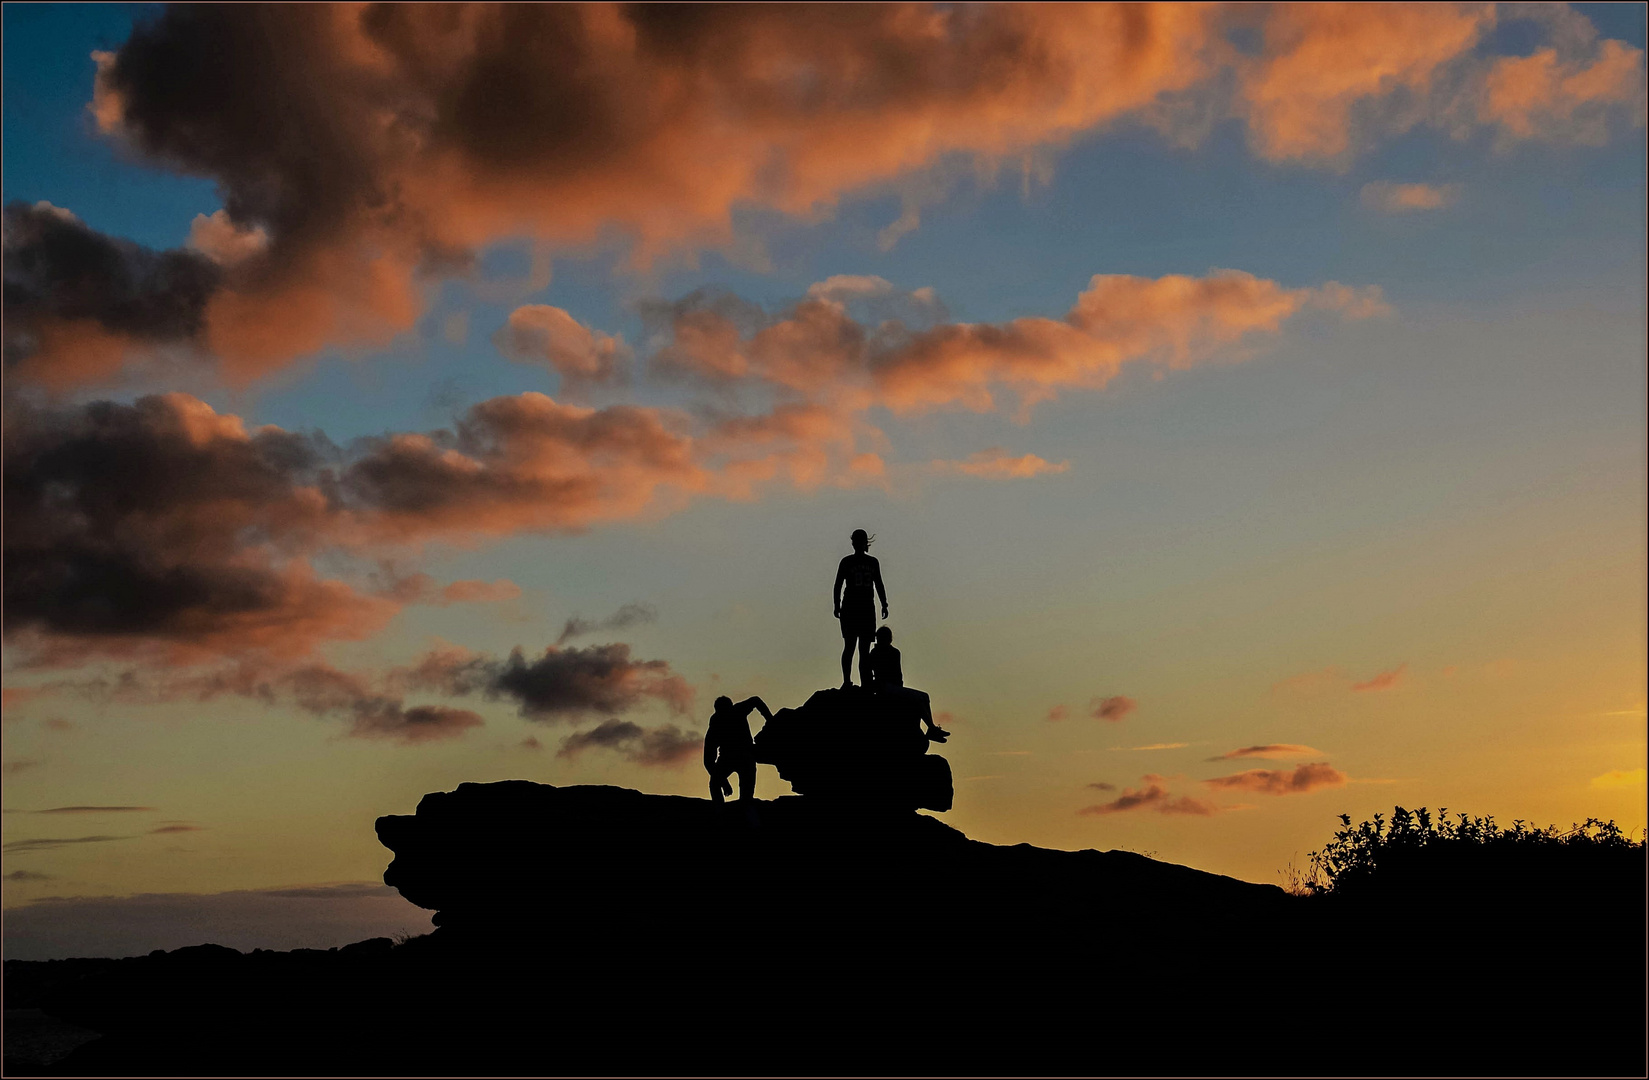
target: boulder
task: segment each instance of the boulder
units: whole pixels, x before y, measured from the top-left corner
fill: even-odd
[[[756,761],[773,765],[796,793],[823,800],[902,810],[949,811],[954,801],[949,761],[928,751],[929,741],[907,701],[874,694],[860,687],[819,690],[797,709],[780,709],[755,737]]]

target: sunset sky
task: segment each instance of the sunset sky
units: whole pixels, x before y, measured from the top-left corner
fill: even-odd
[[[699,746],[714,696],[759,694],[777,710],[839,681],[840,636],[826,595],[853,528],[874,533],[906,675],[950,720],[956,828],[988,842],[1123,849],[1263,883],[1326,841],[1336,817],[1421,805],[1565,824],[1594,815],[1645,828],[1645,18],[1643,6],[396,8],[10,5],[4,8],[4,888],[8,957],[177,947],[212,932],[229,944],[332,944],[428,922],[377,883],[387,860],[371,822],[462,782],[515,778],[705,796]],[[763,798],[789,790],[762,765]]]

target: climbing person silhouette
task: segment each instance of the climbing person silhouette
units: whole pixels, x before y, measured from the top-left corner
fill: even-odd
[[[726,695],[715,699],[713,712],[704,742],[703,761],[710,778],[709,784],[712,801],[720,805],[732,790],[729,778],[734,772],[739,776],[741,804],[754,799],[756,766],[752,736],[749,729],[748,716],[752,708],[758,710],[769,723],[774,717],[760,698],[754,696],[736,704]]]
[[[893,633],[888,625],[883,625],[875,632],[876,646],[869,656],[869,679],[865,684],[879,697],[887,697],[898,701],[916,715],[926,730],[926,739],[943,744],[950,734],[934,722],[929,694],[904,685],[900,651],[892,645]]]
[[[841,560],[832,590],[835,617],[839,620],[844,644],[841,660],[844,690],[851,687],[851,664],[855,643],[858,647],[861,685],[868,684],[868,660],[872,637],[875,631],[874,596],[880,596],[882,619],[888,618],[887,599],[877,560],[868,554],[868,547],[875,539],[859,528],[849,537],[855,551]]]

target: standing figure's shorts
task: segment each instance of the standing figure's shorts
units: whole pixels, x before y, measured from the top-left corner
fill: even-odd
[[[853,640],[873,637],[876,632],[874,610],[870,605],[856,610],[844,608],[840,617],[841,631],[844,640]]]

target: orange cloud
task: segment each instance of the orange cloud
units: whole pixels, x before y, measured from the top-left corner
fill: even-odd
[[[41,688],[25,687],[7,687],[0,690],[0,710],[8,710],[22,705],[42,695],[46,691]]]
[[[581,5],[474,4],[439,12],[410,7],[177,8],[139,24],[119,51],[99,54],[91,113],[99,129],[150,160],[217,180],[230,216],[205,219],[194,245],[233,272],[203,310],[203,339],[243,379],[327,344],[378,344],[412,325],[422,303],[413,279],[423,269],[468,274],[476,247],[514,235],[577,245],[614,229],[635,239],[640,261],[685,245],[729,242],[733,206],[752,203],[792,214],[815,213],[848,193],[930,167],[951,154],[1003,162],[1137,111],[1204,74],[1211,13],[1198,7],[1005,6],[964,9],[905,5],[839,9],[800,6],[658,9]]]
[[[1287,4],[1277,6],[1263,24],[1264,52],[1258,61],[1245,67],[1238,93],[1239,108],[1248,121],[1251,142],[1259,155],[1272,160],[1335,161],[1355,150],[1357,113],[1374,114],[1373,123],[1401,130],[1421,118],[1400,113],[1403,104],[1431,96],[1446,65],[1466,54],[1496,22],[1491,5],[1401,4]]]
[[[622,338],[591,330],[562,309],[548,305],[534,304],[517,308],[510,313],[506,324],[494,337],[494,342],[505,355],[522,362],[544,364],[561,375],[563,391],[580,389],[590,384],[610,383],[622,378],[629,351]]]
[[[452,582],[441,589],[436,603],[443,605],[462,603],[493,603],[515,599],[521,596],[521,587],[506,579],[499,579],[490,583],[478,580],[463,580]]]
[[[1020,413],[1065,389],[1102,389],[1126,364],[1140,362],[1180,369],[1211,360],[1256,334],[1275,334],[1287,320],[1309,306],[1332,309],[1354,318],[1385,310],[1377,288],[1350,290],[1334,283],[1321,289],[1291,289],[1240,271],[1217,271],[1202,279],[1170,274],[1156,280],[1125,275],[1095,275],[1063,321],[1026,317],[1003,324],[948,324],[917,334],[875,359],[873,370],[879,398],[898,413],[953,406],[981,412],[996,408],[998,392],[1006,391],[1018,398]]]
[[[1505,135],[1518,138],[1563,138],[1583,143],[1600,144],[1606,139],[1606,107],[1613,105],[1637,105],[1637,123],[1641,125],[1645,81],[1643,51],[1616,40],[1604,41],[1594,56],[1560,57],[1556,48],[1540,48],[1529,56],[1500,58],[1488,72],[1480,109],[1486,121],[1500,125]]]
[[[1052,722],[1059,722],[1068,718],[1069,714],[1068,707],[1062,704],[1051,707],[1047,714],[1046,719]]]
[[[1033,453],[1011,458],[1001,447],[994,447],[976,453],[961,461],[933,461],[929,467],[937,472],[958,474],[987,479],[1020,479],[1049,474],[1059,474],[1070,470],[1070,461],[1051,463]]]
[[[1360,197],[1365,207],[1389,214],[1396,214],[1438,209],[1453,203],[1459,194],[1459,185],[1433,185],[1422,183],[1395,183],[1384,181],[1376,181],[1363,185]]]
[[[1408,664],[1404,663],[1393,669],[1382,671],[1365,681],[1352,683],[1351,690],[1361,692],[1375,692],[1387,690],[1396,686],[1402,680]]]
[[[84,305],[48,280],[18,281],[7,310],[20,374],[62,386],[110,375],[130,359],[170,346],[213,354],[229,378],[246,381],[326,346],[376,347],[413,328],[425,302],[423,280],[475,276],[479,248],[518,237],[557,251],[610,236],[629,238],[637,263],[693,247],[734,245],[734,206],[816,217],[855,191],[900,192],[904,212],[882,235],[887,245],[918,224],[922,203],[944,196],[947,170],[1045,172],[1050,155],[1084,132],[1141,119],[1192,143],[1226,115],[1245,120],[1255,152],[1268,159],[1339,165],[1376,138],[1427,124],[1463,137],[1488,125],[1506,138],[1601,139],[1607,113],[1643,123],[1643,52],[1620,41],[1601,41],[1585,17],[1560,9],[1424,4],[874,6],[870,7],[521,5],[473,3],[459,7],[311,5],[269,7],[178,5],[139,25],[116,52],[99,52],[90,113],[99,130],[146,161],[215,180],[226,207],[196,219],[189,248],[80,261],[70,276],[102,286],[109,301]],[[1103,382],[1108,342],[1094,346],[1060,325],[1015,320],[1011,337],[962,331],[931,345],[937,365],[1004,367],[1032,387],[1045,385],[1049,367]],[[579,377],[608,375],[609,344],[589,330],[547,315],[546,325],[508,327],[509,348]],[[1544,44],[1527,57],[1481,57],[1479,47],[1500,18],[1535,23]],[[1233,44],[1237,34],[1258,33],[1259,54]],[[905,384],[911,408],[928,403],[923,391]]]
[[[1321,788],[1343,786],[1347,781],[1348,777],[1325,762],[1300,764],[1292,772],[1284,770],[1251,770],[1228,776],[1207,779],[1202,782],[1213,788],[1242,790],[1275,795],[1304,793]]]

